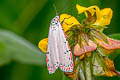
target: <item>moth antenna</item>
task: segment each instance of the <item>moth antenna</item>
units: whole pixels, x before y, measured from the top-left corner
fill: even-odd
[[[55,4],[53,4],[53,6],[56,12],[56,15],[58,15],[58,14]]]

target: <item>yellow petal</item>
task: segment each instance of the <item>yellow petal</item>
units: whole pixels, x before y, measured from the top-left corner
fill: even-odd
[[[92,6],[87,8],[79,5],[77,3],[76,6],[77,9],[79,15],[80,14],[84,12],[87,18],[89,15],[93,16],[96,11],[97,16],[99,14],[100,10],[98,7],[99,6]],[[87,14],[88,11],[90,14]]]
[[[76,7],[78,11],[78,14],[80,14],[86,11],[88,9],[85,7],[81,6],[77,4],[76,3]]]
[[[107,18],[111,19],[112,17],[113,12],[111,8],[105,8],[100,11],[101,15],[103,15],[103,16],[106,20]]]
[[[101,17],[95,21],[97,22],[93,23],[96,25],[101,25],[102,26],[111,24],[110,23],[112,18],[113,12],[110,8],[105,8],[100,11],[100,15],[97,15]]]
[[[76,7],[78,11],[78,14],[80,14],[84,12],[86,16],[86,17],[93,16],[95,13],[96,15],[95,21],[96,20],[93,24],[96,25],[104,26],[105,25],[109,25],[111,21],[113,13],[112,9],[108,8],[103,8],[105,9],[100,10],[98,6],[92,6],[87,8],[85,7],[79,6],[81,5],[76,4]]]
[[[48,38],[47,38],[40,40],[40,41],[38,45],[38,46],[41,50],[42,51],[45,53],[47,52],[47,50]]]
[[[66,14],[61,14],[60,17],[60,22],[62,22],[64,20],[63,24],[62,24],[64,31],[65,32],[73,26],[73,25],[80,24],[76,18],[70,15]],[[66,18],[65,20],[63,19]]]

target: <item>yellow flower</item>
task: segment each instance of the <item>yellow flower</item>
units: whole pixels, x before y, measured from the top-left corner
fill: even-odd
[[[78,11],[78,14],[80,14],[84,12],[86,16],[86,17],[93,16],[95,13],[96,15],[96,21],[92,24],[94,25],[98,25],[102,26],[110,24],[111,19],[112,17],[112,13],[113,13],[111,9],[110,8],[106,8],[101,10],[96,6],[92,6],[87,8],[85,7],[83,7],[77,4],[76,7]],[[61,14],[60,17],[60,22],[61,22],[64,20],[64,21],[62,25],[63,25],[64,32],[65,32],[70,29],[73,25],[80,24],[76,18],[70,15],[66,14]],[[46,40],[44,39],[40,41],[38,47],[45,53],[46,53],[47,47],[47,38]],[[65,18],[66,18],[65,21],[64,18]]]
[[[84,7],[77,4],[76,4],[76,7],[78,11],[78,14],[82,14],[84,12],[86,16],[86,17],[89,17],[89,15],[93,16],[94,14],[96,12],[97,15],[99,15],[100,9],[97,6],[92,6],[87,8],[86,7]],[[87,11],[89,12],[88,14]],[[98,18],[99,16],[97,16]],[[89,14],[90,13],[90,14]]]
[[[96,18],[97,18],[94,24],[92,25],[100,25],[101,26],[110,24],[110,23],[112,16],[112,10],[110,8],[106,8],[101,10],[96,6],[92,6],[87,8],[85,7],[83,7],[77,4],[76,7],[78,11],[78,14],[80,14],[84,12],[86,16],[86,17],[93,16],[96,12]],[[60,17],[60,22],[62,22],[64,18],[66,18],[65,21],[64,20],[62,27],[63,25],[64,32],[66,32],[68,30],[74,25],[80,24],[76,18],[70,15],[66,14],[61,14]],[[44,39],[40,41],[38,46],[41,50],[42,51],[45,53],[47,52],[47,40],[49,39],[45,38],[47,39]]]
[[[101,10],[97,7],[99,6],[93,6],[86,8],[87,7],[83,7],[77,4],[76,7],[78,11],[78,14],[80,14],[84,12],[87,18],[91,16],[94,16],[94,13],[96,18],[94,19],[96,20],[93,24],[93,25],[97,25],[102,26],[111,24],[110,23],[112,18],[113,12],[110,8],[106,8]]]
[[[61,14],[60,17],[60,22],[62,22],[64,18],[66,18],[63,23],[62,25],[64,30],[64,32],[65,32],[70,29],[73,25],[80,24],[76,18],[70,15],[66,14]]]

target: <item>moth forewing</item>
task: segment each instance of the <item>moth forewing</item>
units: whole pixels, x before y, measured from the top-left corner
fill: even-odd
[[[63,30],[62,25],[59,20],[59,16],[55,16],[52,20],[50,25],[48,39],[48,45],[46,57],[47,67],[50,74],[54,73],[56,69],[60,68],[62,71],[67,72],[72,72],[73,70],[73,63],[72,54],[70,50],[70,48],[68,42],[66,38],[66,36]]]

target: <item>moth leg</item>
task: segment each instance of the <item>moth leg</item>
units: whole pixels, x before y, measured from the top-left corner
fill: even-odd
[[[74,23],[69,24],[65,22],[63,22],[67,25],[72,25]]]
[[[64,22],[65,20],[71,18],[73,16],[71,16],[67,18],[64,18],[62,22],[60,23],[62,24],[67,22]],[[68,24],[67,23],[67,25],[68,25]]]

